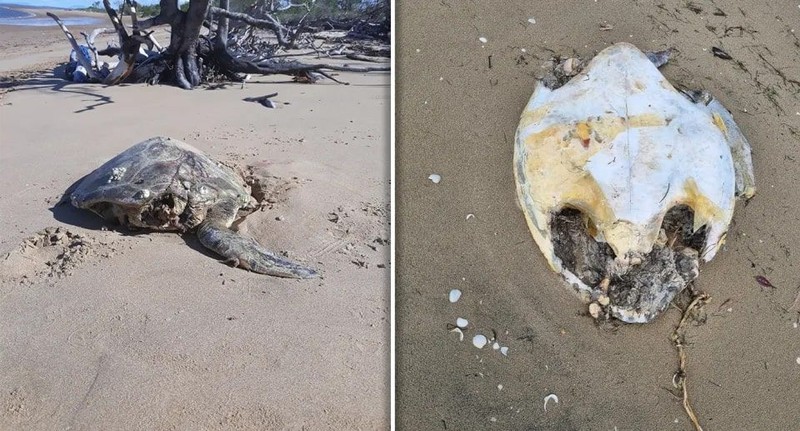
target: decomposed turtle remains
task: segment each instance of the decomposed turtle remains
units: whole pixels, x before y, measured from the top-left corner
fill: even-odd
[[[734,122],[731,113],[707,93],[700,91],[677,91],[656,68],[668,60],[669,51],[645,54],[629,43],[617,43],[601,52],[578,72],[573,61],[568,71],[556,64],[553,74],[539,82],[521,117],[516,136],[514,166],[519,201],[533,237],[552,268],[563,275],[585,300],[594,301],[615,317],[626,322],[646,323],[667,307],[672,298],[697,276],[699,260],[710,261],[723,243],[732,217],[735,197],[751,197],[755,192],[750,146]]]
[[[110,160],[82,179],[70,196],[73,206],[90,210],[109,220],[118,221],[125,226],[170,231],[195,231],[202,244],[225,258],[234,265],[259,273],[282,277],[299,278],[311,278],[317,275],[315,271],[278,256],[262,247],[255,240],[241,236],[229,229],[234,221],[258,208],[258,204],[242,176],[223,165],[215,162],[188,144],[169,138],[155,137],[135,145]]]

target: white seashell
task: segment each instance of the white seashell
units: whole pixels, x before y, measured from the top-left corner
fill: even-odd
[[[451,329],[450,332],[457,332],[459,335],[459,341],[463,341],[464,337],[463,331],[459,328],[458,327]]]
[[[494,342],[492,346],[493,350],[499,350],[500,348],[500,347],[499,343],[495,342]]]
[[[460,298],[462,294],[462,292],[458,289],[452,289],[449,294],[449,300],[452,304],[453,303],[457,302]]]
[[[534,240],[553,270],[559,273],[580,292],[594,292],[584,270],[569,259],[570,253],[581,253],[593,241],[614,252],[593,253],[594,267],[607,269],[610,280],[623,279],[625,283],[611,282],[611,300],[608,308],[612,316],[629,323],[649,322],[668,306],[673,296],[695,277],[699,260],[710,261],[721,247],[731,221],[736,196],[751,197],[755,191],[750,146],[734,122],[731,113],[707,94],[677,91],[659,71],[654,63],[633,45],[622,42],[606,48],[587,64],[582,74],[558,87],[559,81],[540,80],[521,117],[515,141],[514,166],[519,201]],[[705,226],[699,248],[672,249],[656,244],[664,219],[668,214],[693,233]],[[559,245],[553,237],[570,233],[578,234],[583,242],[568,246]],[[659,262],[668,257],[682,263],[666,270]],[[563,62],[564,72],[576,72],[578,60]],[[643,271],[629,271],[638,262]],[[652,282],[658,279],[670,280],[664,283]]]
[[[473,345],[478,348],[481,349],[487,344],[487,338],[483,335],[478,334],[473,337]]]
[[[796,361],[799,366],[800,364],[800,357],[797,357]]]
[[[527,21],[531,24],[535,24],[536,22],[534,18],[532,17],[533,18],[529,18]]]
[[[484,37],[479,37],[478,41],[479,40],[481,43],[485,43],[484,44],[488,42],[488,39]]]
[[[498,384],[497,386],[498,390],[502,390],[504,386],[502,384]]]
[[[471,213],[466,215],[466,220],[468,220],[475,217],[475,215]]]
[[[552,400],[553,401],[558,404],[559,403],[559,399],[557,395],[553,394],[550,394],[545,397],[544,398],[544,410],[546,413],[547,409],[547,406],[548,402]]]
[[[460,317],[456,319],[456,325],[460,328],[466,328],[468,325],[469,324],[467,319],[461,318]]]
[[[509,348],[505,346],[504,346],[500,348],[500,353],[507,357]]]
[[[427,178],[435,184],[438,184],[441,180],[441,176],[437,174],[432,174]]]

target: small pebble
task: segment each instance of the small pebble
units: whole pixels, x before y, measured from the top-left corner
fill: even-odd
[[[441,176],[437,174],[432,174],[427,178],[435,184],[438,184],[441,180]]]
[[[535,24],[536,22],[534,18],[529,18],[527,21],[531,24]]]
[[[488,39],[484,37],[479,37],[479,41],[482,43],[487,43],[488,41]]]
[[[800,357],[797,357],[796,361],[799,366],[800,364]]]
[[[504,386],[502,384],[498,384],[497,388],[499,389],[497,390],[502,390]]]
[[[460,328],[466,328],[468,325],[468,320],[463,318],[457,318],[456,321],[456,325]]]
[[[600,315],[602,312],[602,308],[598,303],[594,302],[589,305],[589,313],[594,319],[598,319]]]
[[[499,343],[495,342],[494,342],[492,346],[493,348],[493,350],[499,350],[500,348],[500,347]]]
[[[449,294],[449,300],[452,304],[453,303],[457,302],[460,298],[462,293],[460,290],[456,289],[452,289]]]
[[[473,337],[473,345],[478,348],[481,349],[487,344],[487,340],[485,336],[480,334]]]

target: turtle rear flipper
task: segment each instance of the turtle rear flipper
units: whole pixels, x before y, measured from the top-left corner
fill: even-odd
[[[209,209],[206,219],[197,227],[197,235],[200,242],[207,248],[212,250],[237,266],[258,273],[287,278],[313,278],[319,275],[314,270],[280,257],[266,249],[253,239],[241,236],[232,231],[228,227],[235,217],[236,211],[228,201]]]

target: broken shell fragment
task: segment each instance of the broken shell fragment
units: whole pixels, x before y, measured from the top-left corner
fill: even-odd
[[[483,335],[478,334],[473,337],[473,345],[478,348],[481,349],[487,344],[487,338]]]
[[[458,318],[457,317],[456,322],[457,327],[462,328],[462,329],[467,327],[468,325],[469,324],[467,319],[462,318]]]
[[[596,289],[609,297],[609,314],[627,323],[646,323],[666,308],[674,296],[698,275],[699,260],[710,261],[721,247],[731,221],[736,197],[752,197],[755,190],[749,143],[734,122],[732,114],[708,94],[700,91],[678,91],[667,81],[647,55],[629,43],[618,43],[600,52],[573,79],[563,78],[580,65],[579,59],[569,59],[556,66],[551,75],[541,80],[522,114],[515,140],[514,167],[518,198],[532,236],[553,270],[562,274],[566,281],[587,301],[597,297]],[[660,65],[668,59],[668,51],[650,56]]]
[[[457,302],[460,298],[462,293],[459,289],[452,289],[449,294],[449,300],[452,304],[453,303]]]
[[[463,331],[460,328],[456,327],[449,330],[451,332],[457,332],[459,335],[459,341],[463,341],[464,337]]]
[[[504,346],[500,348],[500,353],[507,357],[508,353],[509,348],[505,346]]]
[[[428,179],[435,184],[438,184],[441,180],[441,176],[437,174],[433,174],[429,175]]]
[[[547,409],[547,405],[549,401],[552,401],[558,404],[559,403],[559,399],[557,395],[553,394],[550,394],[544,397],[544,410],[546,413]]]

